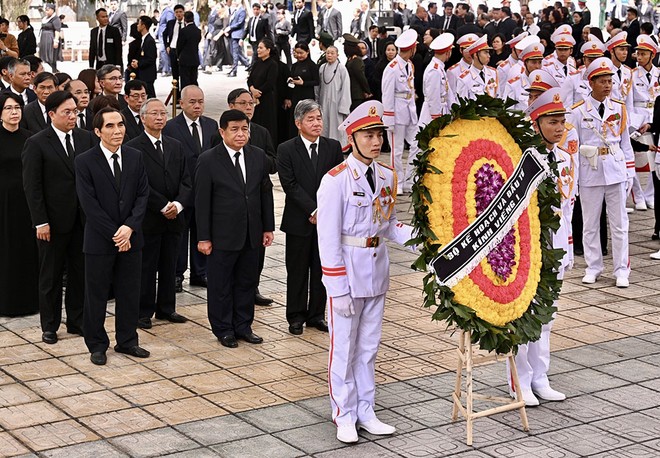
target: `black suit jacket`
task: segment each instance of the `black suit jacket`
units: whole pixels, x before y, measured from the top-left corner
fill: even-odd
[[[441,29],[444,23],[444,16],[441,16],[437,14],[436,14],[432,16],[429,12],[428,16],[427,21],[430,28],[432,28]]]
[[[168,121],[161,134],[172,137],[182,143],[183,151],[186,158],[188,169],[192,173],[195,169],[199,155],[183,113],[181,113],[174,118]],[[202,126],[202,146],[201,151],[203,152],[211,148],[211,139],[218,130],[218,123],[212,119],[202,115],[198,120],[198,125]]]
[[[157,75],[157,67],[156,63],[157,59],[157,49],[155,41],[151,34],[147,33],[143,42],[138,60],[137,79],[149,83],[155,82]]]
[[[165,44],[166,48],[170,46],[174,31],[175,23],[176,25],[178,21],[175,19],[173,19],[168,21],[162,35],[164,44]],[[181,30],[185,29],[185,23],[182,19],[182,26]],[[177,45],[178,47],[178,42]]]
[[[79,204],[76,195],[74,165],[74,158],[69,158],[54,129],[50,126],[32,136],[25,143],[22,154],[23,172],[23,185],[32,220],[34,226],[48,223],[52,232],[57,233],[67,233],[71,231],[79,213]],[[89,131],[74,128],[72,132],[75,156],[79,156],[97,143],[97,137]]]
[[[271,30],[268,19],[262,15],[257,18],[253,17],[249,19],[245,31],[245,37],[252,43],[258,43],[261,39],[266,38],[272,39]],[[254,20],[258,20],[255,31],[256,39],[254,42],[250,40],[250,34],[253,24]]]
[[[125,121],[126,131],[124,139],[124,144],[125,144],[141,135],[144,131],[144,126],[139,126],[133,112],[127,107],[120,111],[124,115]]]
[[[457,30],[460,25],[462,25],[462,21],[459,21],[459,17],[454,14],[452,14],[449,20],[449,26],[447,30],[451,29],[452,30]],[[437,21],[438,27],[439,29],[444,30],[444,28],[446,16],[442,15],[444,16],[439,16]]]
[[[300,15],[297,22],[295,19],[295,10],[292,19],[292,30],[291,35],[295,37],[296,41],[301,42],[309,43],[314,36],[314,20],[311,11],[305,9]]]
[[[90,107],[88,106],[85,110],[85,130],[93,132],[94,128],[93,127],[93,121],[94,115]]]
[[[146,212],[142,227],[145,234],[169,232],[182,232],[185,228],[185,220],[182,212],[173,220],[167,219],[160,211],[170,202],[177,201],[185,208],[191,204],[193,199],[191,178],[187,168],[181,145],[176,139],[161,135],[163,155],[161,155],[156,149],[147,134],[143,133],[125,145],[142,151],[144,165],[147,173],[149,186],[149,195]]]
[[[46,128],[49,124],[44,116],[39,102],[36,100],[29,103],[24,107],[23,116],[20,123],[23,128],[30,130],[33,134],[37,133]]]
[[[301,236],[308,236],[312,234],[314,226],[308,219],[317,207],[316,194],[322,178],[326,173],[344,160],[340,143],[335,140],[319,136],[318,145],[318,165],[317,170],[313,169],[310,156],[300,136],[297,136],[283,143],[278,146],[277,164],[280,181],[286,197],[281,226],[282,231],[292,235]]]
[[[201,31],[193,22],[183,27],[179,34],[176,50],[179,64],[183,66],[192,66],[196,68],[200,65],[199,56],[199,44],[201,40]]]
[[[510,17],[506,17],[505,19],[501,20],[497,27],[497,32],[502,33],[507,41],[513,37],[513,32],[517,27],[516,22]]]
[[[28,88],[26,90],[28,101],[28,103],[35,101],[37,98],[36,94],[32,89]],[[10,93],[14,93],[12,92],[10,87],[7,87],[6,89],[1,92]],[[25,106],[24,101],[22,96],[19,96],[20,101],[23,106]]]
[[[197,227],[197,236],[199,241],[211,241],[215,250],[238,251],[243,248],[247,240],[251,248],[255,249],[262,246],[263,232],[274,232],[274,212],[272,186],[268,171],[269,164],[265,153],[257,147],[246,145],[243,149],[245,161],[245,187],[241,182],[235,167],[223,143],[201,154],[195,173],[195,212]]]
[[[278,171],[276,161],[277,156],[269,131],[264,127],[254,122],[250,122],[250,136],[248,142],[249,145],[255,146],[263,150],[267,156],[270,164],[269,173],[272,174]],[[214,147],[222,143],[222,138],[219,132],[217,130],[211,139],[211,147]]]
[[[143,246],[142,224],[146,211],[149,194],[148,179],[140,151],[126,146],[121,147],[122,168],[120,189],[116,186],[115,178],[109,163],[98,145],[78,156],[75,161],[77,194],[86,216],[86,221],[84,233],[83,252],[87,254],[115,254],[119,251],[111,239],[122,224],[128,226],[134,231],[130,238],[131,252],[141,250]]]
[[[30,26],[18,34],[17,39],[18,44],[19,48],[19,58],[23,58],[24,56],[36,54],[37,46],[36,42],[36,38],[32,26]]]
[[[121,31],[114,26],[108,25],[105,30],[104,37],[104,55],[106,60],[102,63],[97,61],[99,55],[98,42],[99,27],[92,28],[90,34],[89,64],[91,68],[99,68],[104,64],[111,64],[123,67],[122,52],[122,40]]]

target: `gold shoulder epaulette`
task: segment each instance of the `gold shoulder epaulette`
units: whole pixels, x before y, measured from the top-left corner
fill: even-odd
[[[568,122],[565,122],[565,129],[568,130],[574,129],[575,127],[574,125]]]
[[[614,102],[624,105],[622,104],[625,104],[624,101],[617,99],[612,98],[611,100]]]
[[[519,80],[520,78],[520,76],[517,76],[507,81],[508,84],[512,84]]]
[[[390,170],[394,170],[393,167],[380,161],[377,161],[378,164]]]
[[[342,163],[330,170],[328,173],[331,176],[336,176],[347,168],[347,164],[346,162],[342,162]]]
[[[572,109],[574,109],[580,106],[586,102],[583,100],[580,101],[574,104],[571,108]]]

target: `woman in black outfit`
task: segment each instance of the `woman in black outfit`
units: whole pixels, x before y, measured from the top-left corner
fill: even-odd
[[[0,316],[17,316],[38,313],[38,259],[35,229],[33,227],[23,188],[21,155],[24,143],[32,133],[19,127],[22,114],[22,100],[14,93],[2,93],[0,99],[2,125],[0,127],[0,142],[3,146],[0,155],[0,229],[0,292]]]
[[[276,50],[272,40],[265,38],[260,41],[257,47],[257,58],[253,66],[247,81],[249,89],[257,103],[252,121],[267,128],[275,145],[278,145],[277,130],[276,122],[273,122],[273,116],[276,111],[276,86],[278,75],[278,64],[276,60]]]
[[[290,76],[288,80],[289,86],[291,87],[290,96],[291,113],[293,113],[298,102],[305,99],[310,99],[315,100],[315,87],[320,84],[318,66],[311,60],[309,46],[303,42],[299,42],[295,45],[293,54],[297,61],[292,65]],[[289,123],[289,138],[293,138],[297,134],[298,130],[294,123],[293,116],[290,116]]]
[[[344,52],[348,60],[345,66],[349,74],[351,87],[351,97],[352,103],[350,109],[352,110],[372,96],[370,87],[365,74],[365,69],[361,51],[357,45],[357,40],[350,41],[345,38],[349,35],[345,33]]]

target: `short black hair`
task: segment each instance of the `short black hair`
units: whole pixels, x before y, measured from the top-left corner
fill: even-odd
[[[183,5],[179,4],[178,4],[174,6],[173,11],[179,10],[183,10],[185,9]]]
[[[237,98],[246,93],[251,94],[250,91],[244,88],[238,88],[231,91],[230,92],[227,97],[227,103],[230,104],[234,104]]]
[[[507,6],[503,6],[501,9],[501,11],[507,15],[509,18],[512,15],[511,8]]]
[[[124,89],[124,93],[129,96],[131,91],[134,90],[138,91],[142,89],[146,89],[146,85],[143,81],[135,79],[136,80],[131,80],[126,83]]]
[[[62,91],[56,91],[49,95],[46,100],[45,103],[46,112],[55,111],[57,110],[57,108],[70,99],[74,101],[76,106],[78,105],[78,101],[76,97],[70,92]]]
[[[10,62],[16,58],[9,56],[3,56],[1,57],[0,58],[0,71],[8,68]]]
[[[4,24],[9,25],[9,20],[5,18],[0,18],[0,25]]]
[[[470,12],[469,12],[465,14],[465,19],[464,17],[465,23],[474,23],[475,21],[475,17],[474,13]]]
[[[38,57],[34,55],[28,55],[21,58],[24,60],[28,62],[29,62],[30,67],[30,71],[35,72],[37,72],[39,68],[39,65],[41,65],[43,61]]]
[[[18,20],[25,23],[29,26],[30,24],[30,20],[28,16],[26,15],[20,15],[17,17],[17,21]]]
[[[222,113],[219,122],[219,127],[224,130],[228,127],[229,122],[236,121],[240,122],[241,121],[245,121],[249,126],[249,119],[246,114],[241,111],[235,109],[231,109]]]
[[[636,8],[629,7],[628,9],[627,7],[627,13],[632,13],[630,12],[634,13],[635,16],[638,16],[638,12]]]
[[[103,126],[104,119],[103,118],[105,113],[119,113],[121,117],[123,122],[125,123],[125,117],[120,111],[115,108],[107,106],[95,113],[92,124],[94,129],[98,129],[101,130]]]
[[[452,7],[452,8],[454,7],[453,3],[449,2],[445,2],[443,5],[443,8]]]
[[[428,4],[428,8],[426,9],[430,10],[432,8],[437,6],[437,3],[435,2],[431,2],[429,3]]]
[[[640,29],[641,31],[647,33],[645,34],[652,35],[653,33],[654,27],[652,23],[648,22],[647,22],[640,24]]]
[[[97,16],[102,12],[108,13],[106,12],[108,11],[104,8],[98,8],[95,12],[95,17],[99,17]]]
[[[258,3],[256,2],[252,4],[252,8],[257,8],[261,9],[261,5]]]
[[[23,102],[24,104],[23,98],[12,92],[2,92],[4,93],[0,93],[0,109],[4,108],[5,103],[8,99],[12,99],[13,100],[20,105],[21,113],[23,110]]]
[[[621,28],[622,26],[622,22],[620,19],[616,18],[611,18],[610,21],[610,25],[614,28]]]
[[[138,21],[142,23],[145,27],[150,28],[153,24],[152,18],[148,16],[144,15],[143,15],[138,18]]]
[[[378,29],[379,34],[383,34],[387,33],[387,27],[385,26],[379,26]]]
[[[56,76],[51,73],[47,72],[43,72],[39,74],[34,78],[33,83],[34,87],[36,87],[40,84],[48,80],[52,81],[56,87],[58,86],[58,82]]]
[[[194,15],[192,11],[186,11],[184,14],[184,20],[186,23],[190,23],[194,22]]]
[[[374,29],[379,29],[379,26],[375,24],[372,24],[369,28],[368,30],[370,31]]]
[[[118,99],[112,96],[99,95],[94,97],[93,97],[90,103],[92,112],[94,114],[107,107],[110,107],[119,111],[121,108]]]
[[[55,79],[58,86],[66,81],[70,80],[73,78],[68,74],[63,72],[59,72],[54,74]]]
[[[477,8],[477,10],[481,10],[485,13],[488,13],[489,9],[487,5],[483,4],[479,4]]]

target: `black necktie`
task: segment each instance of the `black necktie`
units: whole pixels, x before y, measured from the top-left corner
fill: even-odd
[[[621,70],[620,67],[617,71],[618,79],[619,77],[619,82],[621,82]]]
[[[67,133],[65,136],[65,141],[68,158],[72,160],[74,159],[75,152],[71,142],[71,138],[70,134]]]
[[[599,117],[600,115],[601,119],[604,117],[605,107],[604,103],[601,103],[599,108],[598,109]]]
[[[316,171],[318,167],[318,159],[317,146],[314,142],[310,145],[311,155],[311,160],[313,168]]]
[[[136,115],[135,118],[136,118],[136,122],[139,128],[142,129],[143,129],[143,127],[140,116],[138,115]]]
[[[556,158],[555,157],[554,150],[548,150],[548,153],[547,158],[549,163],[555,162]]]
[[[443,28],[445,31],[449,29],[450,16],[446,16],[445,19],[445,23]]]
[[[485,83],[485,77],[483,69],[479,72],[479,75],[484,83]]]
[[[120,189],[121,181],[121,169],[119,163],[119,157],[117,153],[113,153],[111,157],[113,160],[113,169],[116,185],[118,189]]]
[[[368,167],[366,173],[366,177],[372,191],[373,193],[375,190],[375,185],[373,177],[373,171],[371,167]]]
[[[240,165],[239,158],[241,153],[240,152],[236,152],[234,156],[235,158],[235,167],[237,172],[239,176],[240,181],[245,187],[245,181],[243,173]]]
[[[564,65],[563,68],[565,77],[566,76],[567,76],[568,71],[567,70],[567,65]]]
[[[104,60],[104,40],[103,36],[104,34],[103,29],[99,29],[98,44],[98,57],[100,60]]]
[[[197,154],[200,154],[202,149],[201,145],[201,141],[198,129],[197,130],[197,125],[194,121],[191,125],[192,129],[192,136],[195,144],[197,148]]]
[[[407,74],[409,77],[409,65],[407,62],[405,68],[406,72],[406,76]]]
[[[85,129],[86,128],[85,121],[85,114],[83,113],[81,113],[78,115],[79,119],[79,126],[81,129]]]
[[[649,83],[651,82],[651,76],[650,72],[647,72],[646,77]]]
[[[163,151],[161,147],[161,141],[159,140],[158,139],[155,143],[157,154],[158,152],[159,157],[162,157],[163,155]]]

